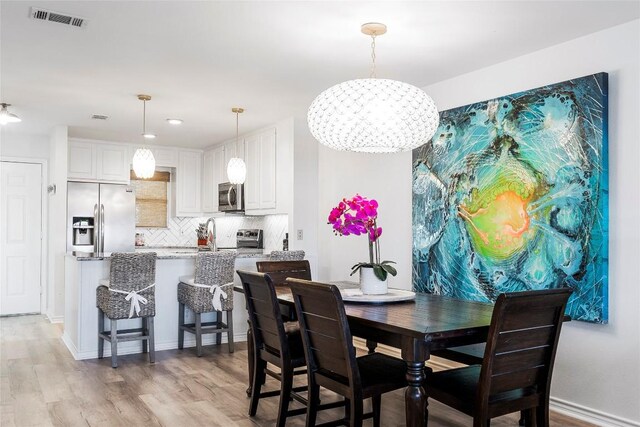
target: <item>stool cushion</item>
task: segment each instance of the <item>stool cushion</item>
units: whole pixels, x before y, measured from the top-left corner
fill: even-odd
[[[194,275],[186,275],[184,276],[179,276],[179,282],[187,284],[192,285],[195,283]]]
[[[177,288],[177,298],[179,303],[183,304],[195,313],[203,313],[216,311],[213,306],[212,301],[213,295],[210,293],[208,288],[197,287],[192,285],[187,284],[181,280]],[[222,288],[227,294],[227,298],[222,300],[222,311],[229,311],[233,309],[233,283]]]
[[[107,287],[110,287],[110,280],[108,279],[102,279],[100,280],[99,281],[99,285]]]

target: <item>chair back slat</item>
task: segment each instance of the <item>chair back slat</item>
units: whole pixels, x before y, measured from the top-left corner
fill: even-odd
[[[293,294],[301,330],[307,361],[308,368],[311,372],[325,375],[350,387],[354,387],[355,383],[360,384],[359,372],[356,365],[355,352],[343,302],[337,286],[296,279],[288,279],[287,283],[291,288]]]
[[[308,260],[296,260],[294,261],[262,261],[256,262],[257,271],[268,274],[269,274],[275,286],[286,286],[286,278],[295,278],[307,280],[311,280],[311,272],[310,265]]]
[[[286,336],[282,320],[282,316],[276,295],[274,286],[269,276],[262,273],[243,271],[238,270],[237,272],[241,280],[245,295],[249,319],[251,323],[256,351],[264,349],[281,357],[288,357],[288,347],[286,344]]]
[[[524,389],[533,392],[548,391],[554,359],[566,305],[571,289],[563,288],[559,289],[501,294],[495,304],[481,372],[478,396],[484,392],[485,404],[496,395],[510,391]]]

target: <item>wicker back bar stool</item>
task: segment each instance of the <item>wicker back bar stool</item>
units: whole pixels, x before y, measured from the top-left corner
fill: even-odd
[[[156,252],[139,254],[135,253],[113,253],[111,259],[109,280],[101,280],[96,292],[96,303],[98,310],[98,358],[102,360],[104,351],[104,341],[111,342],[111,363],[113,368],[117,368],[117,343],[123,341],[142,340],[142,350],[145,354],[148,349],[150,363],[155,363],[154,328],[155,304],[155,284]],[[119,319],[142,318],[141,328],[118,330],[117,325]],[[105,330],[105,315],[110,321],[110,330]]]
[[[195,276],[182,276],[178,285],[177,297],[179,305],[178,334],[178,349],[184,349],[184,332],[194,333],[196,340],[196,352],[198,357],[202,356],[202,334],[216,334],[216,344],[221,345],[221,334],[226,333],[230,353],[234,352],[233,327],[233,279],[236,254],[232,252],[203,252],[196,255]],[[195,320],[193,324],[185,324],[185,307],[194,313]],[[215,312],[217,320],[210,322],[202,322],[201,314]],[[226,324],[222,319],[222,312],[226,313]]]
[[[269,257],[269,261],[290,261],[303,260],[305,256],[305,250],[295,250],[293,251],[274,251],[270,252]]]

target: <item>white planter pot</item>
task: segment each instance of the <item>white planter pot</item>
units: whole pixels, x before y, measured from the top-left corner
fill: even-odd
[[[382,281],[375,275],[372,267],[361,267],[360,270],[360,287],[363,294],[368,295],[377,295],[386,294],[388,290],[387,280]]]

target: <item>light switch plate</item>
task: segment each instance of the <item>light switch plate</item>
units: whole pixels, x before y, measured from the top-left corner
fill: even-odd
[[[303,240],[303,231],[302,229],[298,229],[297,232],[297,240]]]

